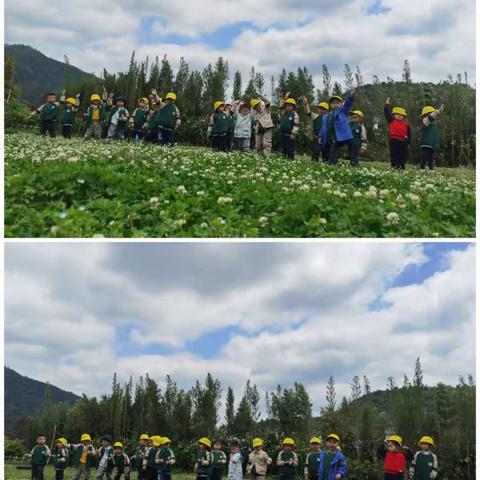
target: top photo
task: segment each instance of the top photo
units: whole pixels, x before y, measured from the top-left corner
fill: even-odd
[[[476,100],[475,2],[471,0],[261,0],[93,1],[89,0],[6,0],[4,6],[4,234],[6,238],[475,238]]]

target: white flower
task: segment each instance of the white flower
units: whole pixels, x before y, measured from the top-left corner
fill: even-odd
[[[304,192],[309,192],[310,190],[310,186],[306,184],[304,184],[300,186],[300,190]]]
[[[50,231],[52,234],[56,234],[58,233],[60,229],[58,225],[55,225],[51,227]]]
[[[267,225],[269,221],[267,217],[263,216],[259,218],[259,222],[262,227],[266,226]]]
[[[389,192],[389,190],[387,189],[382,189],[384,190],[380,190],[379,194],[380,198],[384,199],[388,196]]]
[[[159,198],[157,197],[152,197],[150,200],[150,205],[152,210],[157,209],[159,205]]]
[[[324,225],[327,224],[327,220],[325,218],[321,217],[319,219],[319,223]]]
[[[106,237],[102,234],[97,234],[99,233],[95,234],[94,233],[93,238],[104,238]]]
[[[224,204],[232,203],[233,199],[230,197],[225,197],[221,196],[217,199],[217,203],[220,205],[226,205]]]
[[[386,217],[388,225],[395,225],[399,223],[400,218],[398,214],[394,212],[389,212]]]
[[[204,193],[206,192],[202,191],[197,191],[197,196],[204,196]]]
[[[399,194],[396,199],[397,205],[400,208],[404,209],[406,206],[406,201],[401,194]]]
[[[356,197],[361,197],[362,195],[362,193],[358,191],[356,191],[353,193],[353,197],[358,198]]]
[[[58,216],[62,219],[63,219],[67,217],[68,213],[64,211],[60,212],[59,211]]]
[[[78,178],[77,181],[79,184],[84,184],[85,182],[85,180],[81,178]]]
[[[177,186],[177,193],[181,194],[185,194],[187,193],[187,189],[182,185],[181,184],[178,188]]]

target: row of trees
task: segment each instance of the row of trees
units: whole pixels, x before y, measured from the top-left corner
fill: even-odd
[[[208,373],[203,384],[198,381],[188,390],[180,388],[168,375],[163,388],[149,375],[140,378],[134,387],[131,378],[126,384],[120,384],[114,374],[111,392],[97,399],[84,396],[73,406],[62,404],[53,405],[50,394],[46,391],[43,417],[28,419],[26,437],[29,446],[38,431],[47,432],[51,437],[54,427],[71,441],[78,439],[84,431],[95,437],[107,433],[133,447],[140,433],[168,435],[173,441],[177,454],[179,467],[190,470],[195,448],[195,440],[202,436],[227,440],[234,436],[242,440],[244,448],[248,448],[252,438],[261,435],[272,455],[278,450],[280,440],[284,435],[293,436],[299,444],[299,452],[304,455],[309,436],[337,432],[341,436],[343,450],[360,476],[351,478],[376,478],[381,469],[375,455],[377,445],[386,435],[396,433],[402,435],[406,444],[414,448],[421,435],[428,434],[435,438],[441,466],[446,478],[475,478],[475,385],[472,377],[461,378],[455,387],[439,384],[435,388],[424,385],[421,363],[417,360],[413,377],[409,379],[405,374],[402,386],[397,386],[393,378],[388,379],[387,390],[372,392],[369,378],[356,376],[352,379],[350,396],[338,399],[333,376],[327,382],[325,403],[318,415],[313,415],[311,399],[304,385],[296,382],[292,387],[277,386],[276,390],[265,393],[265,404],[262,410],[260,391],[248,380],[238,402],[231,387],[224,392],[220,381]],[[224,419],[219,414],[225,392]]]
[[[408,59],[404,62],[401,81],[395,81],[389,76],[383,81],[375,74],[370,82],[366,82],[360,68],[345,64],[343,85],[333,79],[327,65],[323,65],[321,85],[316,85],[312,74],[306,66],[295,71],[282,70],[278,76],[267,79],[253,67],[248,78],[244,80],[240,71],[231,72],[228,61],[220,56],[214,64],[208,64],[202,71],[191,68],[185,59],[181,58],[176,72],[172,67],[167,57],[138,61],[133,51],[127,71],[114,74],[104,70],[101,78],[93,77],[77,82],[71,79],[69,62],[65,64],[64,86],[69,94],[81,93],[81,108],[84,112],[88,106],[90,95],[101,90],[104,85],[108,91],[126,97],[129,108],[133,109],[138,98],[147,94],[154,88],[161,94],[174,90],[178,97],[177,103],[184,120],[178,135],[179,141],[199,145],[206,145],[206,126],[214,101],[225,98],[232,92],[233,98],[247,101],[261,94],[271,94],[273,103],[277,106],[272,113],[276,122],[281,112],[279,106],[286,92],[290,91],[300,103],[302,95],[306,95],[312,105],[334,94],[344,95],[355,87],[357,91],[355,107],[364,111],[370,147],[367,155],[369,159],[388,161],[388,144],[387,125],[383,118],[383,105],[386,97],[391,96],[394,103],[406,107],[413,125],[411,157],[414,162],[418,160],[420,155],[419,148],[420,112],[423,106],[431,104],[437,107],[444,102],[448,109],[439,121],[442,142],[437,163],[447,166],[473,166],[475,162],[475,89],[468,84],[467,73],[438,83],[414,83],[412,72]],[[310,151],[312,137],[311,124],[300,107],[302,123],[297,143],[300,152]],[[8,58],[5,73],[7,83],[11,86],[14,67]],[[274,136],[274,145],[278,145],[278,137]]]

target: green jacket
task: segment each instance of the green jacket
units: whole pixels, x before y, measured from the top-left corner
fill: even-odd
[[[435,477],[430,476],[433,474],[436,478],[438,471],[438,461],[437,457],[433,452],[429,451],[427,452],[419,451],[415,453],[409,472],[413,475],[414,480],[430,480]]]
[[[318,475],[319,464],[320,460],[320,451],[316,452],[312,452],[308,453],[305,462],[305,475],[309,475],[314,476]]]
[[[158,472],[165,473],[172,473],[173,465],[175,461],[175,457],[174,453],[172,449],[168,447],[161,447],[156,454],[156,467]],[[161,459],[162,463],[159,462]]]
[[[31,464],[38,465],[45,465],[49,456],[50,452],[50,450],[48,446],[44,444],[45,445],[36,445],[31,451]]]
[[[283,135],[295,135],[298,130],[298,115],[294,110],[289,112],[285,112],[281,118],[280,123],[280,133]]]
[[[156,454],[159,449],[160,448],[156,447],[153,446],[148,449],[147,458],[147,466],[151,468],[156,468],[155,457],[156,459]]]
[[[69,453],[67,448],[56,448],[53,452],[53,464],[56,470],[63,470],[67,467],[68,459],[68,453]]]
[[[118,469],[119,472],[123,472],[126,467],[130,467],[130,460],[127,454],[126,454],[122,452],[120,455],[115,454],[112,456],[112,460],[113,466],[114,468]]]
[[[314,136],[315,137],[317,138],[320,137],[320,133],[323,125],[323,116],[325,115],[317,115],[313,120],[312,124]]]
[[[211,116],[210,121],[211,135],[215,136],[226,135],[228,131],[229,120],[226,114],[222,112],[216,112]]]
[[[221,450],[213,450],[211,451],[212,459],[212,467],[218,469],[224,470],[225,467],[227,462],[227,457],[225,453]]]
[[[73,126],[75,121],[76,109],[71,107],[72,108],[66,108],[63,110],[61,119],[62,125],[67,126]]]
[[[113,106],[112,106],[109,112],[108,123],[109,126],[112,122],[112,118],[118,111],[120,116],[127,117],[128,119],[128,112],[126,108],[124,107],[119,107],[115,105]],[[121,127],[126,125],[127,121],[128,120],[122,121],[119,120],[117,125]]]
[[[197,455],[196,464],[196,473],[202,475],[206,475],[210,476],[212,467],[212,453],[208,450],[199,450]]]
[[[87,448],[95,454],[91,455],[87,454],[86,461],[87,459],[86,465],[90,468],[94,467],[96,464],[95,450],[93,446],[91,444],[86,447],[82,444],[80,444],[74,450],[72,457],[72,464],[74,467],[78,467],[80,465],[80,461],[82,453],[84,448]]]
[[[228,133],[233,133],[235,129],[235,118],[232,112],[228,115]],[[213,451],[212,452],[213,454]]]
[[[135,463],[137,468],[138,468],[142,467],[143,463],[143,459],[145,458],[147,451],[148,446],[145,446],[138,444],[135,450]]]
[[[136,108],[133,113],[131,118],[133,118],[133,130],[137,131],[141,131],[143,130],[143,126],[147,121],[148,119],[149,109],[145,110],[141,108]]]
[[[277,463],[278,467],[279,475],[283,477],[290,477],[294,478],[296,475],[296,471],[298,464],[298,458],[297,454],[293,451],[289,452],[282,450],[279,454],[277,458]],[[292,465],[288,464],[285,464],[285,462],[289,462],[291,460],[293,461]]]
[[[421,138],[420,143],[421,147],[430,148],[437,152],[439,148],[439,136],[438,129],[436,123],[434,119],[430,119],[431,125],[427,126],[422,122],[421,134]]]
[[[178,117],[179,119],[178,113],[178,109],[174,103],[167,103],[157,111],[157,125],[161,128],[171,130],[175,129]]]
[[[92,122],[93,112],[95,108],[93,105],[90,105],[87,110],[87,124],[86,122],[87,128],[91,125]],[[106,116],[105,111],[105,107],[102,103],[97,106],[100,110],[100,116],[99,121],[102,123],[106,122],[105,121]]]
[[[55,103],[50,103],[48,102],[44,104],[36,111],[41,111],[41,119],[44,121],[57,121],[58,116],[59,112],[59,106]]]

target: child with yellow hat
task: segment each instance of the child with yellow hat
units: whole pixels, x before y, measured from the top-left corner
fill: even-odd
[[[427,480],[436,479],[438,474],[438,459],[432,450],[436,447],[431,436],[423,436],[419,441],[418,445],[419,445],[421,449],[415,453],[409,470],[409,479],[414,480]]]
[[[430,171],[434,171],[434,160],[435,154],[438,150],[439,146],[439,135],[435,120],[445,109],[443,103],[437,111],[433,106],[427,106],[422,109],[421,118],[422,122],[421,129],[421,137],[420,141],[421,153],[420,169],[425,170],[427,163]]]
[[[51,452],[49,448],[46,444],[46,436],[43,434],[38,434],[36,438],[36,444],[31,451],[26,457],[30,458],[31,468],[32,480],[43,480],[44,476],[44,469]]]
[[[306,457],[305,461],[304,470],[304,476],[305,480],[319,480],[318,473],[320,457],[321,439],[318,437],[311,437],[309,444],[309,452]]]
[[[64,476],[67,465],[69,454],[68,447],[68,443],[66,439],[61,437],[56,440],[56,447],[52,453],[53,460],[53,464],[55,469],[55,480],[64,480]]]
[[[211,441],[207,437],[203,437],[198,440],[198,449],[196,461],[194,469],[196,476],[196,480],[209,480],[211,475],[212,466]]]
[[[353,138],[350,144],[349,153],[351,166],[358,166],[359,162],[359,154],[365,152],[367,144],[367,140],[366,131],[364,124],[363,125],[364,115],[361,110],[355,110],[350,113],[349,121],[352,132]]]
[[[411,128],[409,123],[407,120],[407,113],[403,107],[391,107],[391,100],[389,96],[385,101],[384,114],[388,124],[389,132],[390,158],[392,168],[404,171],[409,152],[409,147],[411,140]]]
[[[158,451],[161,444],[161,436],[155,435],[151,437],[152,444],[147,450],[143,460],[143,468],[146,474],[145,476],[147,480],[157,480],[156,455]]]
[[[333,433],[327,436],[325,442],[327,449],[321,452],[319,458],[318,478],[321,480],[325,479],[332,480],[338,480],[343,479],[346,477],[348,470],[345,458],[339,447],[340,443],[340,438],[337,434]]]
[[[177,95],[173,92],[168,92],[159,104],[159,108],[156,114],[156,121],[159,131],[159,141],[162,146],[173,146],[175,142],[175,133],[181,122],[180,112],[175,103],[177,99]]]
[[[403,439],[398,435],[391,435],[378,447],[377,452],[378,456],[384,459],[384,480],[403,480],[406,469],[406,464],[412,460],[413,454],[409,448],[403,445]]]
[[[64,108],[61,115],[62,134],[65,139],[71,139],[73,129],[75,122],[75,116],[78,110],[80,103],[80,94],[78,93],[75,98],[71,97],[65,98],[66,91],[64,90],[60,99],[60,104],[64,104]]]
[[[293,439],[287,436],[282,443],[282,449],[279,453],[277,457],[277,463],[279,474],[279,480],[294,480],[296,476],[296,470],[298,466],[298,457],[294,449],[296,445]]]
[[[163,480],[171,480],[171,476],[174,463],[175,465],[175,456],[173,451],[170,447],[172,441],[167,437],[162,437],[160,444],[160,447],[156,454],[155,460],[157,467],[157,472],[158,478],[161,478]]]
[[[263,443],[262,439],[258,438],[253,438],[252,445],[253,451],[249,454],[247,468],[247,473],[251,475],[255,480],[264,480],[267,473],[268,466],[272,464],[272,460],[267,453],[263,449]]]
[[[313,135],[312,150],[312,160],[318,162],[322,153],[322,149],[321,145],[319,141],[324,117],[329,111],[329,106],[328,102],[320,102],[317,106],[317,112],[312,112],[308,103],[308,100],[306,96],[303,96],[302,98],[305,110],[307,116],[311,118],[312,122]]]
[[[134,110],[129,119],[130,138],[135,142],[141,141],[145,135],[148,122],[148,118],[150,111],[149,101],[147,97],[143,97],[138,100],[138,107],[134,109]]]
[[[87,433],[81,434],[80,443],[71,445],[72,450],[73,448],[72,463],[74,470],[72,480],[80,480],[81,477],[88,480],[90,476],[90,470],[96,466],[96,451],[91,442],[91,436]]]
[[[112,461],[115,473],[114,480],[119,480],[123,474],[126,480],[128,480],[130,475],[130,460],[127,454],[124,453],[123,443],[116,441],[113,446],[113,452]]]
[[[91,95],[90,100],[91,103],[84,115],[85,120],[86,118],[86,132],[84,136],[84,141],[92,138],[101,139],[102,135],[103,125],[106,119],[105,106],[108,96],[107,90],[103,87],[102,97],[98,94],[95,93]]]
[[[143,468],[143,461],[146,456],[147,451],[149,447],[149,436],[144,433],[140,435],[138,443],[135,449],[135,454],[130,457],[137,471],[137,480],[146,480],[145,471]]]
[[[287,92],[282,107],[284,112],[280,120],[280,135],[282,155],[286,158],[294,159],[295,155],[295,143],[299,128],[299,116],[296,111],[297,103],[295,99],[290,97],[291,92]]]
[[[262,153],[270,156],[272,148],[272,137],[274,124],[271,115],[271,109],[270,111],[271,104],[267,97],[260,95],[258,96],[260,97],[251,99],[251,106],[253,110],[253,121],[255,136],[255,146],[257,153]]]
[[[226,142],[229,125],[229,119],[225,111],[225,105],[223,101],[216,101],[214,104],[214,113],[210,117],[207,133],[207,137],[212,139],[212,146],[213,150],[225,152],[227,147]]]

